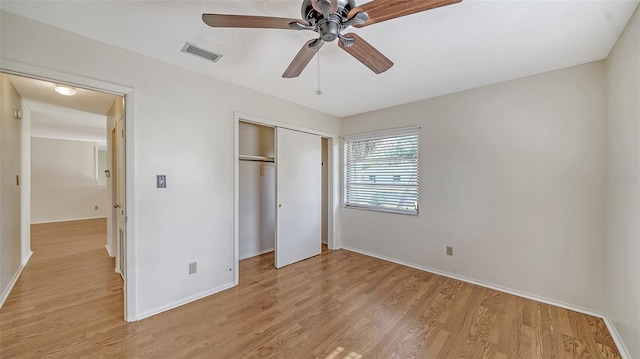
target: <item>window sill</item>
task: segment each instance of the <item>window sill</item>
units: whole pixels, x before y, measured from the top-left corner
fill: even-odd
[[[387,209],[372,207],[364,207],[349,205],[344,205],[343,208],[348,209],[362,210],[374,212],[378,212],[394,214],[413,216],[417,217],[419,215],[419,211],[415,212],[415,213],[397,210]]]

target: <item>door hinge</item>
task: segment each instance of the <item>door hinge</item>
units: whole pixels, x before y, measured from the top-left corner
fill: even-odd
[[[123,139],[124,137],[124,129],[121,130],[122,136]]]

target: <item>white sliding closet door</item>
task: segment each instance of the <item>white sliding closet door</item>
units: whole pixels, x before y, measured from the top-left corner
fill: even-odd
[[[321,168],[321,140],[320,136],[282,128],[276,128],[276,238],[275,267],[279,268],[303,260],[321,253],[321,221],[322,193],[321,182],[322,177]]]

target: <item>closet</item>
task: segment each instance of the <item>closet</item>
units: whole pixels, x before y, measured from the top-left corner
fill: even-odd
[[[239,122],[239,233],[239,260],[244,259],[273,251],[275,247],[275,212],[276,208],[275,195],[275,165],[274,161],[275,151],[275,135],[274,128],[245,122]]]
[[[327,238],[327,182],[325,165],[327,158],[327,141],[318,135],[280,127],[272,127],[244,121],[238,121],[238,255],[239,261],[275,250],[274,265],[278,268],[321,254],[321,242]]]

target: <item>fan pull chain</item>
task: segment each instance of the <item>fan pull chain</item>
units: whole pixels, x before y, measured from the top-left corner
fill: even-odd
[[[322,95],[321,85],[320,80],[320,55],[319,51],[316,57],[317,57],[317,89],[316,94],[318,95]]]

